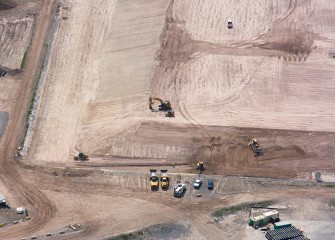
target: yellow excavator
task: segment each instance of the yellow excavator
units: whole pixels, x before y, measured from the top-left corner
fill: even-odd
[[[161,98],[155,97],[150,96],[149,99],[149,109],[153,112],[162,111],[166,112],[165,115],[165,117],[175,117],[174,110],[173,112],[172,107],[170,101],[163,101]],[[160,103],[159,107],[158,105],[158,110],[154,109],[153,107],[154,101],[159,101]]]

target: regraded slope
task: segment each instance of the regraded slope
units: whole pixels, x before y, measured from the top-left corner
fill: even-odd
[[[178,134],[173,129],[159,123],[166,122],[178,125],[177,130],[191,137],[194,128],[202,129],[201,137],[210,139],[206,126],[225,126],[314,131],[334,131],[334,108],[332,102],[334,98],[334,61],[330,54],[335,37],[332,24],[335,16],[330,9],[335,9],[335,3],[327,1],[258,1],[256,5],[244,0],[237,4],[233,1],[143,1],[121,1],[104,1],[98,6],[72,1],[68,8],[67,19],[63,21],[58,47],[54,56],[55,60],[44,99],[44,105],[35,135],[36,150],[32,153],[36,161],[66,162],[72,164],[71,156],[78,148],[86,151],[93,157],[99,155],[116,155],[124,157],[141,157],[147,159],[174,158],[182,156],[191,156],[196,153],[187,140],[174,141],[173,136]],[[148,110],[148,98],[151,94],[171,101],[176,113],[176,119],[164,118],[163,113],[153,113]],[[161,125],[161,136],[154,132],[149,135],[142,135],[138,129],[147,123]],[[308,152],[312,145],[290,139],[290,143]],[[228,30],[226,26],[227,17],[233,19],[234,29]],[[249,131],[242,145],[255,135],[254,131]],[[332,140],[323,139],[326,146],[331,145]],[[171,136],[171,141],[162,141],[166,135]],[[282,143],[273,140],[271,147]],[[271,133],[269,137],[276,139],[275,133]],[[268,140],[265,133],[263,143]]]

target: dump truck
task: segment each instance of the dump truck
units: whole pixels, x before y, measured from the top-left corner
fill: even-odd
[[[155,169],[150,169],[150,185],[152,190],[154,190],[158,189],[159,183],[159,177],[158,179],[156,172],[158,171]]]
[[[76,155],[75,153],[74,160],[88,160],[89,157],[87,156],[89,155],[84,152],[80,150]]]
[[[251,147],[253,151],[255,156],[259,156],[263,154],[263,151],[260,146],[257,139],[255,138],[253,139],[249,142],[249,146]]]
[[[168,173],[167,175],[168,170],[161,170],[161,179],[160,177],[161,184],[161,188],[163,189],[167,189],[169,186],[169,180]]]

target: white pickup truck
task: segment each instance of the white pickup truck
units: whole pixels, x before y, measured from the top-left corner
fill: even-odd
[[[182,183],[178,183],[174,188],[174,195],[175,197],[179,197],[183,195],[183,194],[186,190],[186,185]]]
[[[227,25],[228,29],[232,29],[233,27],[233,23],[231,19],[228,19],[227,21]]]

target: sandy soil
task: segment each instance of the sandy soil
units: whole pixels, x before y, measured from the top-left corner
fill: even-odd
[[[219,14],[221,6],[219,1],[209,7],[205,7],[202,2],[172,1],[169,5],[165,2],[138,1],[130,6],[128,1],[105,3],[90,10],[90,5],[82,4],[79,8],[74,1],[66,7],[68,21],[63,21],[59,45],[55,52],[55,60],[61,62],[54,65],[46,91],[39,125],[37,130],[34,150],[32,154],[35,162],[51,161],[71,165],[70,160],[76,149],[83,149],[90,154],[148,158],[182,158],[194,154],[187,146],[172,144],[152,137],[146,145],[142,139],[128,141],[132,134],[139,134],[139,122],[156,121],[158,126],[161,122],[188,123],[204,131],[203,136],[207,135],[205,125],[234,126],[298,130],[317,131],[333,131],[334,121],[332,71],[333,60],[326,56],[330,50],[329,29],[318,28],[315,20],[318,16],[323,17],[323,5],[307,4],[297,1],[259,3],[265,6],[253,21],[248,20],[259,6],[251,6],[246,13],[242,14],[245,9],[233,9],[241,14],[241,19],[236,21],[236,27],[230,31],[225,27],[226,17]],[[164,119],[161,114],[153,114],[147,110],[147,99],[150,93],[171,100],[178,116],[174,119]],[[308,151],[315,142],[303,148],[299,146],[309,140],[293,142],[280,147],[295,145]],[[79,24],[85,25],[85,19],[90,19],[89,31],[80,31]],[[71,42],[77,42],[78,51],[69,52],[62,49],[72,46]],[[295,32],[286,29],[291,21],[299,22]],[[79,47],[87,44],[85,54],[82,58],[77,57]],[[210,13],[200,22],[195,18],[201,11]],[[65,62],[80,59],[76,68]],[[90,34],[89,42],[84,44],[82,34]],[[326,143],[319,144],[331,147],[332,140],[323,139]],[[96,20],[103,31],[93,28]],[[271,32],[275,29],[284,33],[278,36]],[[153,11],[149,12],[137,10],[150,7]],[[301,49],[292,43],[301,40]],[[251,129],[251,134],[246,136],[246,141],[255,135]],[[192,128],[182,127],[183,131],[190,132]],[[283,153],[279,158],[287,157],[291,153]],[[81,32],[73,37],[69,32]],[[229,9],[235,7],[232,3],[227,5]],[[53,152],[52,160],[46,156]],[[107,8],[111,14],[107,18]],[[156,56],[158,65],[153,61]],[[95,11],[102,11],[99,16]],[[313,36],[308,32],[314,30]],[[168,134],[163,130],[162,136]],[[323,82],[318,81],[322,76]]]
[[[333,208],[324,208],[325,202],[334,195],[334,190],[312,182],[313,171],[335,172],[333,161],[335,136],[334,125],[333,43],[335,38],[332,23],[335,4],[327,0],[315,1],[290,0],[284,1],[261,1],[252,4],[247,1],[203,1],[103,0],[98,3],[88,0],[44,1],[37,15],[29,61],[25,71],[10,75],[0,86],[0,106],[9,113],[8,127],[1,141],[1,188],[11,204],[28,206],[33,220],[14,226],[7,226],[0,230],[0,238],[14,239],[36,235],[42,240],[49,231],[59,239],[101,239],[145,228],[154,224],[176,223],[188,227],[183,239],[244,239],[248,234],[235,226],[224,228],[214,222],[210,213],[220,207],[267,199],[286,199],[293,206],[287,217],[297,220],[316,220],[328,210],[327,221],[333,217]],[[62,18],[51,60],[29,155],[18,164],[12,161],[16,147],[20,144],[24,130],[25,107],[30,101],[34,78],[38,75],[41,55],[48,24],[56,12],[58,3]],[[176,184],[176,173],[182,173],[182,179],[188,186],[184,198],[172,198],[172,190],[151,192],[148,180],[148,170],[153,167],[170,169],[172,184]],[[150,94],[171,101],[176,114],[176,118],[165,118],[163,112],[152,112],[147,108]],[[211,192],[204,187],[199,191],[192,188],[192,181],[196,178],[195,163],[199,160],[205,161],[207,168],[203,179],[214,178],[215,189]],[[28,1],[26,7],[19,1],[17,7],[6,11],[16,11],[19,18],[30,7],[35,9],[41,1]],[[256,136],[264,150],[264,155],[255,157],[247,143]],[[89,153],[90,158],[87,162],[73,161],[73,155],[79,148]],[[17,57],[22,57],[27,42],[18,39]],[[83,225],[78,232],[71,231],[68,226],[75,222]],[[231,17],[235,25],[231,31],[226,28],[226,19]],[[24,32],[18,23],[15,28],[22,33],[9,31],[16,38]],[[245,226],[241,219],[231,218],[232,222]],[[303,210],[298,203],[301,199],[305,200]],[[259,177],[283,178],[291,181]]]

